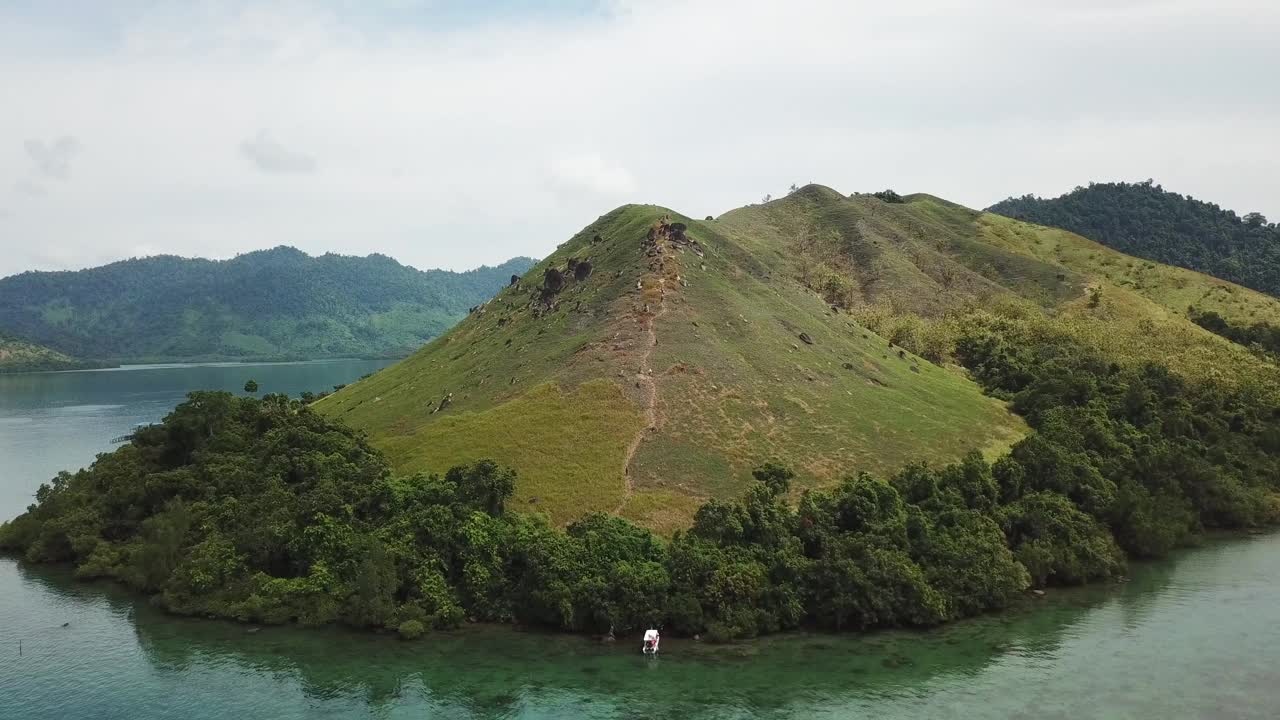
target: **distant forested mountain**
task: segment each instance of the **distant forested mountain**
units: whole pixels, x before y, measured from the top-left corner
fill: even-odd
[[[1055,199],[1042,199],[1029,195],[999,202],[988,210],[1019,220],[1066,229],[1128,254],[1198,271],[1280,297],[1280,229],[1257,212],[1240,216],[1215,204],[1164,190],[1161,186],[1149,181],[1138,183],[1113,183],[1091,184]]]
[[[274,359],[405,354],[440,333],[533,264],[530,258],[515,258],[499,266],[458,273],[440,270],[420,271],[382,255],[358,257],[329,254],[314,258],[292,247],[279,247],[220,261],[163,256],[129,260],[81,271],[27,272],[0,280],[0,330],[77,358],[124,361],[215,359]]]

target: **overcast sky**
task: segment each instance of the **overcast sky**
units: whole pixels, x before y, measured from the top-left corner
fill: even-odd
[[[713,215],[811,181],[851,191],[929,192],[976,208],[1028,192],[1052,197],[1089,181],[1156,179],[1167,188],[1280,220],[1280,3],[1273,0],[1031,0],[874,2],[798,0],[572,1],[319,0],[281,3],[3,0],[0,17],[0,276],[28,269],[79,268],[158,252],[219,258],[285,243],[310,252],[384,253],[417,267],[467,268],[521,254],[541,257],[605,211],[627,202],[658,203],[692,216]]]

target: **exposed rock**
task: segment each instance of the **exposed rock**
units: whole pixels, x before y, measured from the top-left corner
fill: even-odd
[[[801,341],[808,345],[813,345],[814,343],[811,337],[805,333],[801,332],[798,337]]]
[[[453,393],[448,393],[440,402],[436,408],[432,410],[431,414],[435,414],[444,410],[452,403]]]
[[[1047,593],[1041,589],[1035,589],[1030,592],[1037,597],[1044,597]]]
[[[591,262],[587,261],[583,261],[574,266],[574,279],[580,282],[589,278],[593,270],[593,266]]]
[[[553,267],[546,270],[544,274],[543,290],[545,294],[554,294],[559,292],[563,289],[564,283],[564,277],[560,270]]]

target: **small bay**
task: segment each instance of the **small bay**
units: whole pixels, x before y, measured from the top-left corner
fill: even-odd
[[[103,370],[0,375],[0,519],[7,520],[24,511],[39,485],[63,470],[73,471],[91,463],[97,453],[113,450],[112,440],[130,432],[136,425],[158,422],[192,390],[220,390],[242,393],[246,380],[256,380],[262,393],[283,393],[295,397],[303,391],[318,392],[349,383],[394,361],[346,359],[283,363],[245,364],[234,363],[138,365]]]

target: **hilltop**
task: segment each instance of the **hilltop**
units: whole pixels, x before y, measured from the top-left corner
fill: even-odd
[[[1171,192],[1149,181],[1136,183],[1092,183],[1056,198],[1044,199],[1029,195],[1002,201],[992,206],[989,211],[1024,221],[1067,229],[1129,255],[1199,271],[1275,296],[1280,296],[1280,228],[1255,211],[1241,216],[1218,205]]]
[[[1273,373],[1274,366],[1194,325],[1179,312],[1192,294],[1229,317],[1280,317],[1280,304],[1265,296],[1181,269],[1140,263],[1071,233],[1034,226],[918,194],[890,203],[871,195],[845,196],[822,186],[808,186],[782,199],[699,221],[657,206],[629,205],[605,214],[443,336],[408,359],[322,401],[317,408],[368,432],[399,471],[439,470],[487,456],[519,470],[515,503],[565,521],[591,510],[613,511],[654,528],[679,528],[705,499],[734,497],[747,485],[750,469],[771,458],[797,470],[796,489],[827,486],[858,470],[889,474],[908,461],[951,462],[973,448],[995,457],[1024,434],[1026,426],[952,363],[956,314],[994,308],[1046,324],[1035,332],[1065,333],[1130,364],[1182,353],[1175,367],[1189,376]]]
[[[483,267],[468,272],[420,271],[382,255],[356,257],[328,254],[315,258],[291,247],[279,247],[220,261],[163,256],[129,260],[75,272],[27,272],[0,280],[0,328],[70,356],[114,361],[283,359],[407,354],[463,317],[469,308],[487,299],[513,275],[526,271],[534,260],[519,257],[496,267]]]

